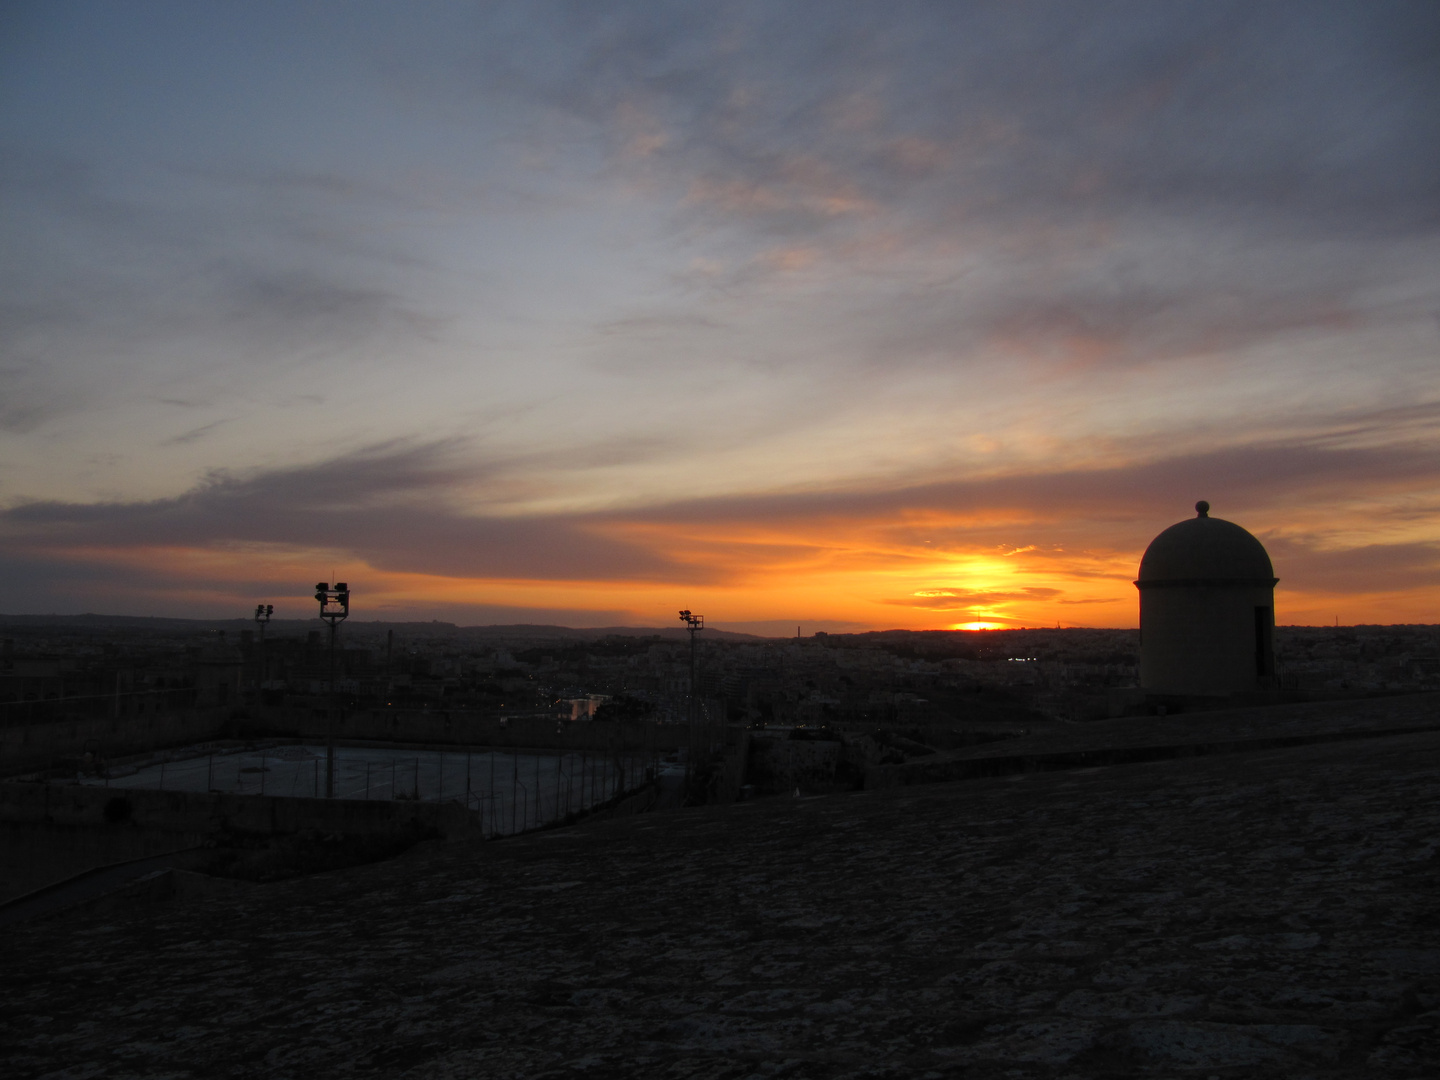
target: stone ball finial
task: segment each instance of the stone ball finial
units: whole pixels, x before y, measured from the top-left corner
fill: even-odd
[[[1197,512],[1197,516],[1202,518],[1207,517],[1210,509],[1210,504],[1204,500],[1200,500],[1194,505]]]

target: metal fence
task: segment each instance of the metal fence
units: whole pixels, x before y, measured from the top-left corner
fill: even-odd
[[[335,795],[336,799],[454,801],[476,813],[486,836],[510,835],[584,813],[648,782],[663,764],[649,753],[530,752],[517,750],[406,750],[346,746],[335,749]],[[290,744],[240,748],[198,747],[156,755],[142,763],[108,768],[98,775],[67,777],[67,781],[109,787],[318,798],[325,794],[325,747]]]

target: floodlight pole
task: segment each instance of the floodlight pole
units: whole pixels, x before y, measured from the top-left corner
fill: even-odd
[[[266,627],[274,609],[272,604],[258,604],[253,617],[259,629],[258,678],[257,682],[256,709],[257,715],[264,715],[264,697],[263,699],[265,676],[265,635]]]
[[[692,727],[696,721],[696,636],[699,630],[704,628],[704,615],[694,615],[688,610],[683,610],[679,612],[679,620],[686,623],[690,639],[689,676],[689,697],[687,713],[687,720]]]
[[[335,654],[337,630],[338,624],[348,616],[350,592],[346,583],[337,582],[333,590],[327,581],[316,585],[315,597],[320,604],[320,617],[329,624],[329,695],[327,715],[326,772],[326,798],[334,799],[334,770],[336,713]]]

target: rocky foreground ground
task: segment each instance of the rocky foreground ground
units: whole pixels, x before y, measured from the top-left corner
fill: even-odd
[[[1432,1077],[1440,1069],[1440,733],[1432,732],[1242,753],[653,814],[488,843],[425,846],[387,863],[119,914],[66,916],[10,928],[0,989],[8,1077],[389,1077]]]

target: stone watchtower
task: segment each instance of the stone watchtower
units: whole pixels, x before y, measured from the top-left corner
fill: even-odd
[[[1209,503],[1196,503],[1197,517],[1169,526],[1152,541],[1142,558],[1136,585],[1140,592],[1140,685],[1147,692],[1191,696],[1217,696],[1257,691],[1273,685],[1274,574],[1270,558],[1260,541],[1239,525],[1208,516]]]

